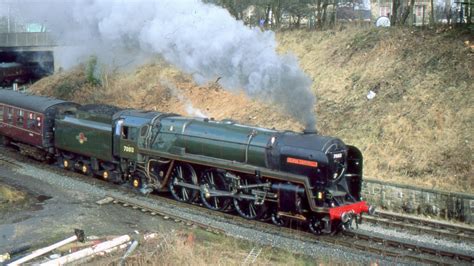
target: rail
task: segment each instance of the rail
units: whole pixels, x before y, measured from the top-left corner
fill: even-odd
[[[375,216],[364,216],[363,220],[370,223],[381,225],[385,227],[398,228],[411,231],[417,233],[424,233],[436,236],[458,240],[474,242],[474,227],[459,225],[433,220],[426,219],[394,213],[382,211],[378,211]]]
[[[126,197],[108,196],[114,204],[119,204],[124,207],[129,207],[136,210],[140,210],[142,212],[147,213],[153,216],[158,215],[164,217],[164,219],[172,219],[178,223],[183,222],[191,226],[196,226],[202,229],[215,233],[219,234],[220,233],[225,234],[225,230],[223,230],[217,227],[212,226],[208,224],[202,223],[189,219],[179,216],[174,215],[170,212],[163,211],[157,208],[153,208],[140,203],[135,202],[131,200]]]

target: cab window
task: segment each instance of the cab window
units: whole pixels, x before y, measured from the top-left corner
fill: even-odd
[[[122,139],[128,139],[128,129],[130,129],[126,126],[123,126],[121,131],[121,135]]]
[[[148,126],[146,125],[142,127],[140,133],[140,134],[142,137],[146,136],[146,135],[148,131]]]
[[[124,126],[122,128],[122,138],[125,139],[131,140],[133,141],[137,140],[138,133],[138,129],[134,127]]]

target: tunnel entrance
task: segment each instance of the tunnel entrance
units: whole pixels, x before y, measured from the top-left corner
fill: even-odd
[[[0,51],[0,86],[7,87],[5,86],[10,86],[14,83],[22,84],[31,83],[44,77],[54,73],[54,57],[52,51]]]

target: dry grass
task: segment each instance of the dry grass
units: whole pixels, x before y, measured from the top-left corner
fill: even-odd
[[[313,90],[317,96],[318,129],[322,134],[337,136],[346,142],[359,147],[365,156],[365,175],[385,180],[444,190],[472,192],[474,186],[473,159],[473,139],[472,132],[474,120],[474,90],[473,83],[474,69],[473,50],[468,44],[473,42],[473,36],[457,30],[425,31],[393,28],[389,29],[349,29],[338,31],[310,32],[306,31],[290,31],[277,33],[280,52],[290,51],[299,57],[301,66],[313,79]],[[102,75],[102,86],[93,86],[86,82],[83,67],[68,74],[62,74],[44,79],[33,86],[33,91],[49,95],[56,95],[83,103],[96,102],[189,115],[186,108],[190,104],[209,116],[218,119],[231,118],[244,123],[279,129],[301,130],[301,126],[274,107],[259,103],[244,96],[228,92],[213,83],[198,87],[191,78],[159,60],[154,63],[142,67],[131,73],[115,73]],[[378,92],[374,100],[367,100],[366,95],[370,89]]]
[[[280,249],[270,247],[260,246],[244,241],[224,236],[217,236],[201,230],[195,230],[191,231],[169,232],[147,241],[141,241],[136,251],[126,260],[126,265],[237,265],[242,265],[252,248],[263,249],[253,265],[313,265],[318,263],[322,265],[342,264],[334,259],[325,257],[315,258],[294,254],[288,252]],[[117,254],[95,260],[92,264],[103,265],[115,265],[119,262],[121,255],[126,251],[122,251]]]
[[[10,186],[4,184],[0,184],[0,209],[4,207],[8,207],[10,205],[9,204],[21,202],[25,200],[26,200],[26,193],[18,190]]]
[[[155,110],[180,114],[194,117],[195,113],[190,112],[191,107],[196,109],[208,116],[217,119],[231,118],[246,124],[257,125],[271,128],[301,130],[302,126],[289,117],[281,114],[278,109],[250,99],[240,93],[232,93],[223,89],[217,84],[213,82],[200,86],[193,82],[190,76],[182,73],[160,59],[156,59],[154,63],[149,64],[127,73],[107,73],[101,77],[102,85],[94,86],[87,83],[84,73],[84,66],[79,66],[72,71],[43,79],[33,85],[30,89],[38,94],[58,97],[58,91],[65,87],[72,93],[63,93],[59,95],[61,99],[71,100],[81,103],[102,103],[138,109]]]

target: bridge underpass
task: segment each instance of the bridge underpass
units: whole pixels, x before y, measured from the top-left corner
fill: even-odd
[[[2,63],[19,63],[29,71],[33,80],[52,74],[61,67],[55,62],[55,53],[57,46],[49,33],[45,32],[13,32],[9,33],[0,33],[0,69]],[[4,67],[12,65],[10,64],[3,64]]]

